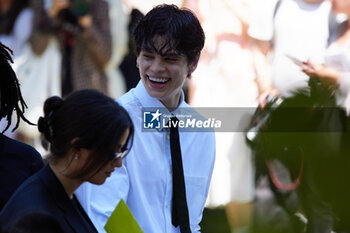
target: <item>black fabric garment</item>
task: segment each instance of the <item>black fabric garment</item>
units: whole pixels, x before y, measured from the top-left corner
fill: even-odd
[[[25,180],[41,169],[44,165],[43,161],[40,154],[32,147],[28,145],[10,138],[0,133],[0,211],[16,190]]]
[[[78,210],[81,215],[90,226],[95,229],[95,227],[91,220],[88,216],[87,214],[76,197],[74,194],[73,197],[71,201],[72,201],[72,203],[77,210]]]
[[[191,232],[189,224],[189,216],[187,203],[186,198],[186,191],[184,178],[183,171],[183,166],[182,162],[181,149],[179,140],[178,125],[178,120],[175,116],[171,118],[170,137],[170,144],[172,161],[173,173],[173,187],[172,210],[172,223],[175,227],[180,226],[181,233],[189,233]]]
[[[17,190],[0,213],[0,232],[12,232],[17,226],[19,221],[30,219],[32,223],[30,227],[31,232],[40,232],[35,229],[42,229],[44,225],[46,228],[46,232],[56,232],[58,225],[62,232],[67,233],[97,233],[97,231],[81,208],[76,199],[71,200],[68,196],[59,180],[48,165],[37,173],[25,181]],[[51,219],[51,224],[47,226],[45,222],[39,221],[38,217]]]

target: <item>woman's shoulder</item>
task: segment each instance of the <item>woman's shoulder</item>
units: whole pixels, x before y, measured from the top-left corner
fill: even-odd
[[[16,207],[21,208],[22,203],[23,205],[24,203],[26,207],[32,207],[36,208],[40,207],[43,202],[44,204],[46,200],[45,196],[47,196],[47,192],[44,184],[41,180],[41,175],[39,171],[38,173],[37,173],[30,177],[18,188],[9,201],[9,205],[14,205],[13,207],[18,206]]]
[[[49,208],[43,208],[42,205],[43,201],[35,202],[31,202],[30,198],[19,201],[18,197],[24,197],[23,195],[19,195],[16,200],[13,201],[6,205],[2,212],[0,214],[0,225],[1,227],[0,232],[16,232],[20,229],[23,230],[17,232],[26,232],[31,233],[37,232],[34,230],[42,230],[43,227],[50,227],[51,225],[56,227],[60,227],[59,223],[56,218],[54,214],[56,212],[50,210]],[[26,193],[31,195],[34,193]],[[51,230],[46,232],[52,232]],[[62,231],[56,231],[59,232],[64,232]],[[25,231],[23,229],[28,229]]]
[[[37,212],[49,213],[48,208],[46,208],[47,203],[46,196],[46,192],[44,187],[37,175],[37,174],[32,176],[25,181],[16,191],[11,197],[2,210],[0,214],[0,225],[5,225],[12,221],[20,216],[28,214],[28,213]]]
[[[8,232],[26,232],[30,233],[39,232],[62,233],[64,232],[60,224],[57,220],[53,214],[37,211],[39,212],[35,212],[27,213],[17,217],[13,224],[9,228]]]

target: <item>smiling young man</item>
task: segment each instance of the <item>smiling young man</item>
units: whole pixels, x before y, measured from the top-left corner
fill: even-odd
[[[172,5],[159,5],[151,10],[139,23],[134,32],[137,59],[141,80],[136,87],[117,100],[129,112],[135,127],[133,146],[127,157],[123,161],[123,167],[115,171],[112,176],[103,186],[96,187],[88,184],[83,186],[76,194],[99,231],[103,232],[104,225],[121,198],[124,199],[144,232],[151,233],[199,232],[199,225],[207,196],[215,159],[215,137],[213,132],[185,132],[178,130],[180,158],[175,159],[173,130],[165,127],[151,132],[143,130],[143,109],[148,107],[160,109],[167,115],[179,115],[182,109],[190,109],[189,105],[185,102],[182,88],[185,82],[196,68],[205,39],[204,33],[198,20],[192,12]],[[182,165],[179,173],[178,164]]]

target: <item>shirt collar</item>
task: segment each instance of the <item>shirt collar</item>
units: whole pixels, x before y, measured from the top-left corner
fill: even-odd
[[[142,106],[142,107],[151,108],[162,108],[168,114],[174,114],[178,112],[182,107],[188,107],[188,106],[184,100],[184,93],[181,89],[181,98],[180,103],[176,109],[174,111],[170,112],[166,108],[158,99],[150,96],[147,91],[141,79],[134,90],[134,93],[135,95],[138,99]]]
[[[184,100],[184,93],[182,89],[181,92],[181,97],[180,102],[178,106],[174,111],[170,112],[162,103],[162,102],[155,98],[149,95],[142,81],[141,79],[135,88],[134,93],[135,97],[137,98],[143,108],[148,108],[161,109],[162,113],[166,115],[175,115],[173,116],[179,115],[183,112],[183,108],[189,107],[189,106]],[[163,131],[162,127],[156,130],[161,131]]]

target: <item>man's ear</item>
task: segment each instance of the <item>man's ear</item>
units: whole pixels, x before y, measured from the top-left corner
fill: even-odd
[[[188,66],[188,76],[186,77],[190,77],[192,74],[196,69],[198,64],[198,60],[192,63]]]
[[[136,64],[137,70],[139,67],[139,55],[138,57],[137,55]]]

